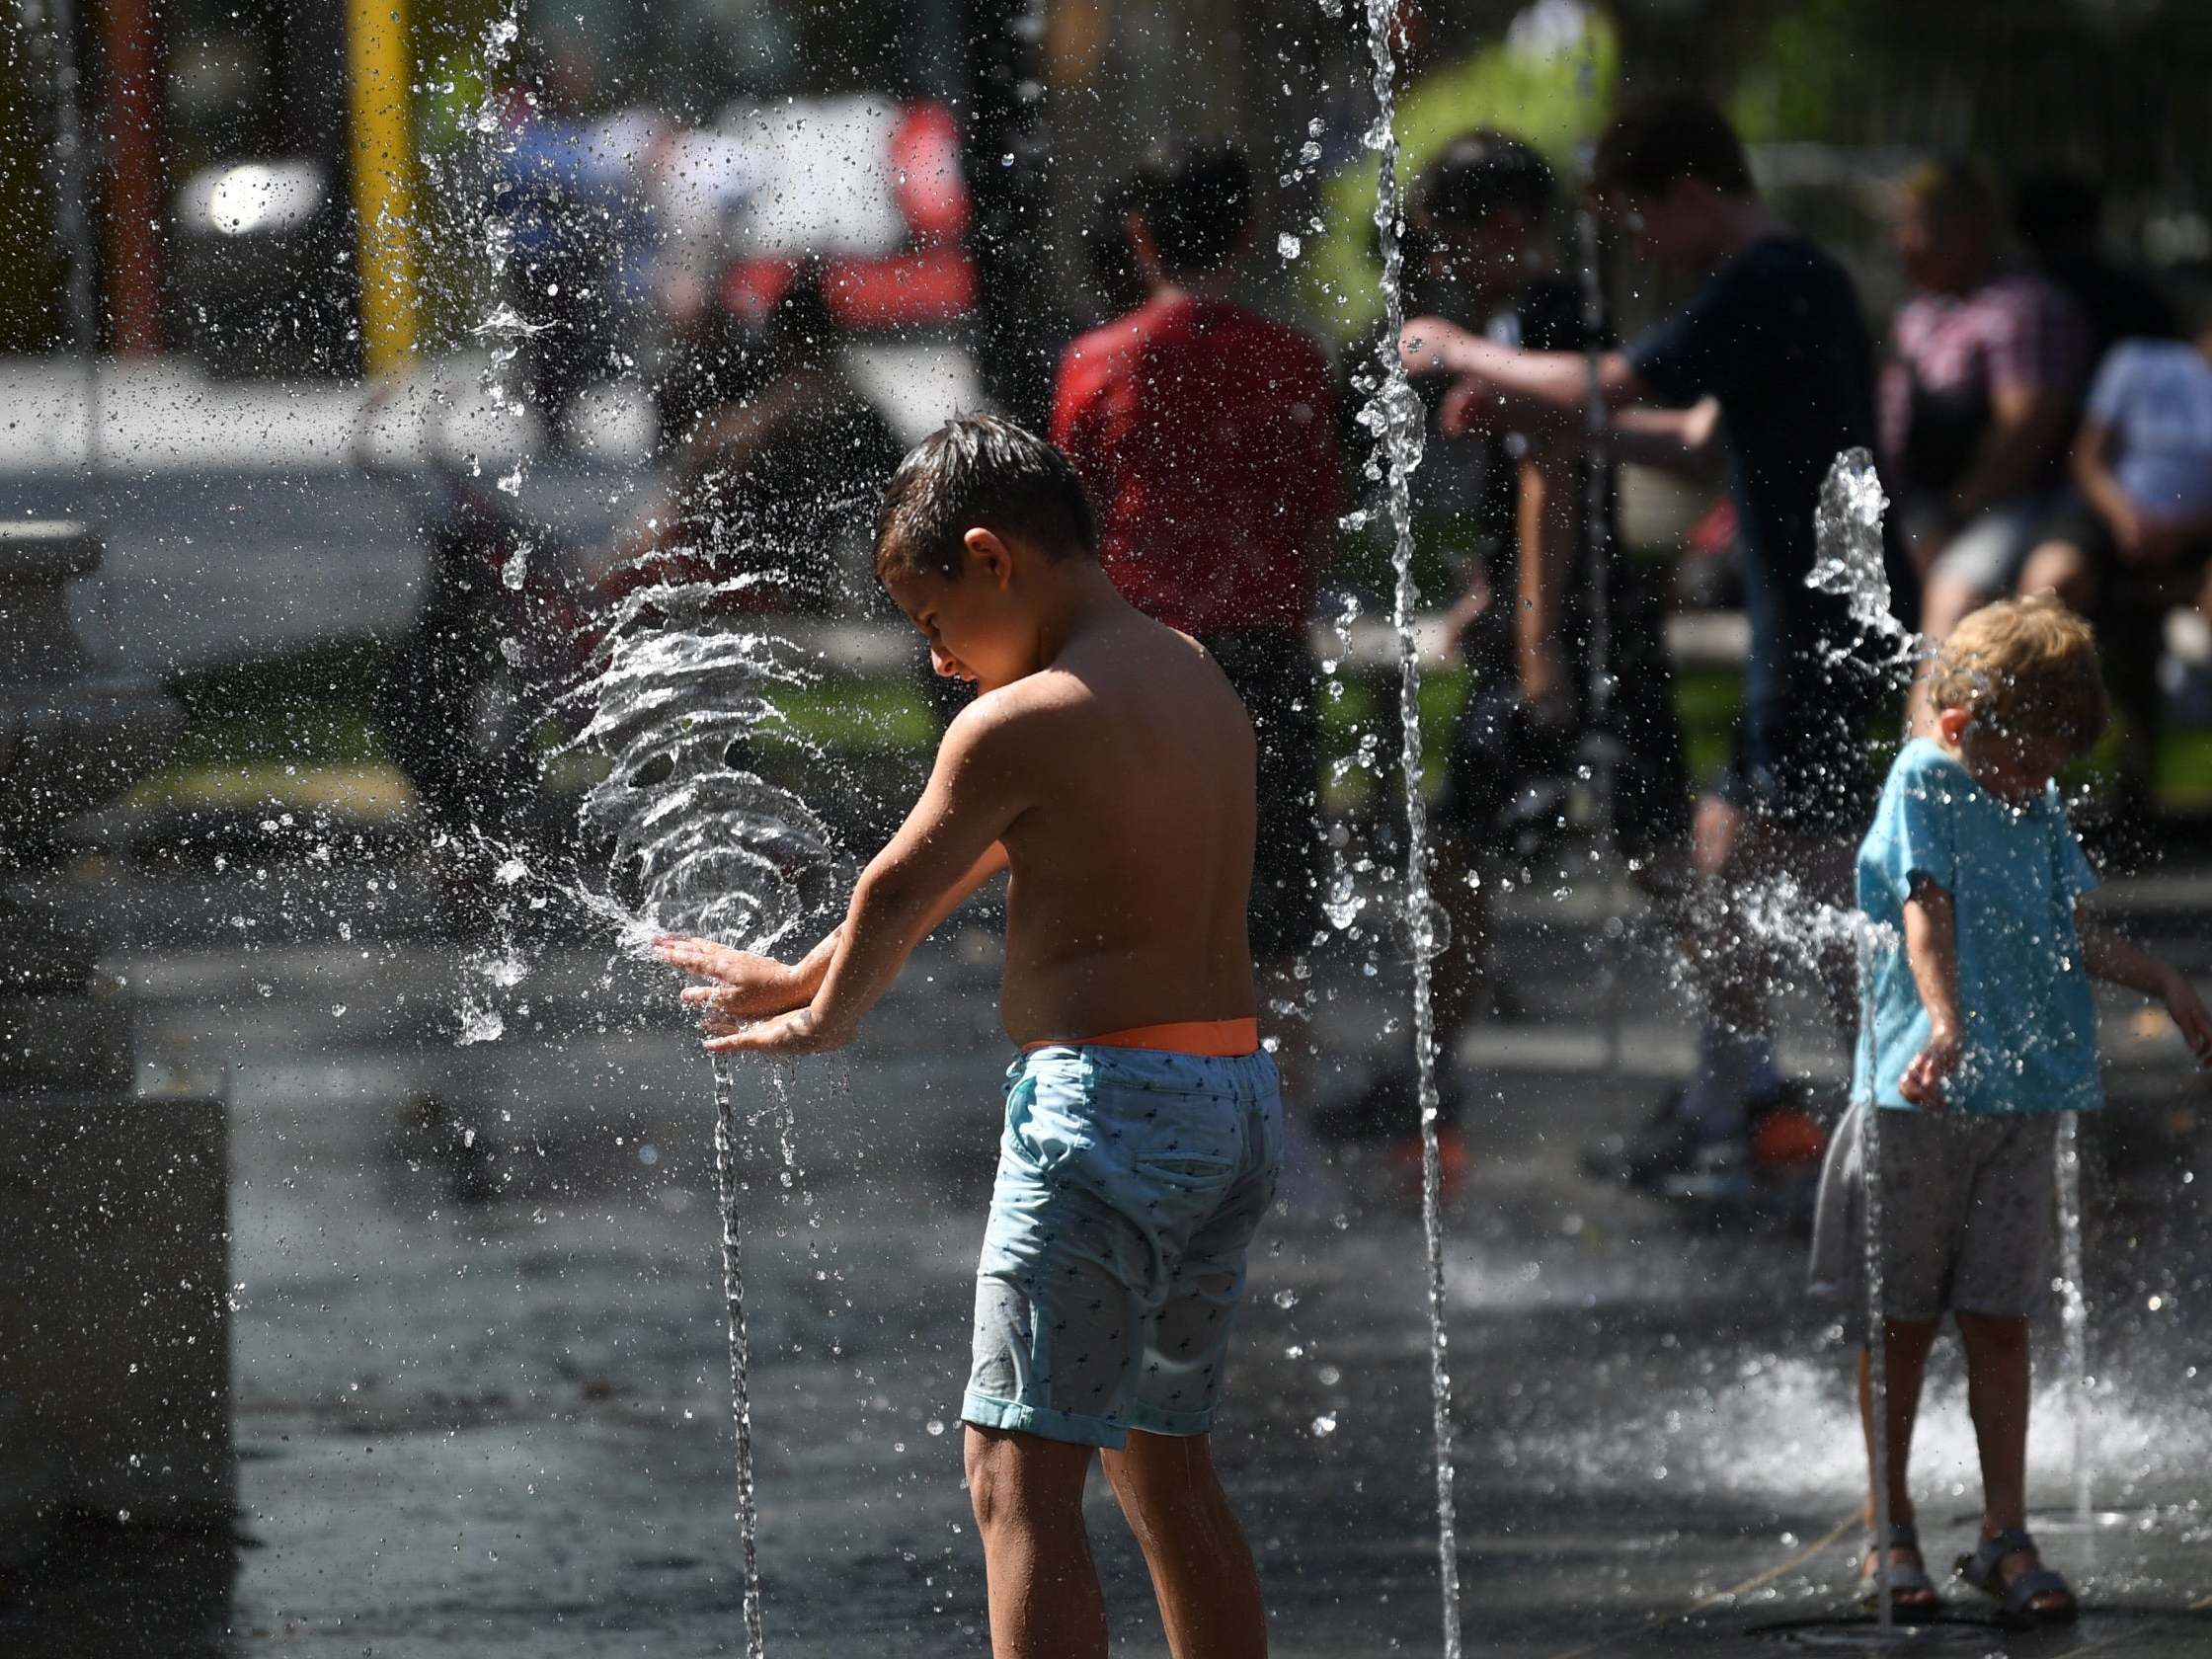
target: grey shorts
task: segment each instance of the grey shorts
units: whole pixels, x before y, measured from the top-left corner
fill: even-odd
[[[1936,556],[1928,573],[1931,581],[1950,579],[1996,598],[2013,594],[2030,556],[2044,538],[2044,527],[2063,496],[2058,492],[2040,492],[1988,507],[1958,528]]]
[[[1937,1113],[1882,1108],[1879,1121],[1883,1303],[1886,1319],[1934,1324],[1948,1310],[2004,1318],[2027,1318],[2040,1309],[2051,1285],[2057,1114]],[[1849,1328],[1862,1340],[1865,1327],[1865,1250],[1861,1106],[1855,1103],[1837,1128],[1824,1163],[1816,1208],[1810,1279],[1814,1295],[1845,1300]]]

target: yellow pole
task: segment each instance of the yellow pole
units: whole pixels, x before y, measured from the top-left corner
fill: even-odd
[[[405,0],[348,0],[353,190],[359,237],[356,255],[366,370],[372,379],[400,369],[412,358],[416,346],[418,293],[412,233],[415,209],[413,154],[409,97],[410,74]]]

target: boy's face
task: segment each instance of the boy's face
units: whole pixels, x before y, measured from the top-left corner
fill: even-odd
[[[1700,276],[1712,261],[1713,237],[1710,188],[1693,180],[1677,180],[1659,195],[1611,195],[1602,201],[1603,212],[1629,235],[1631,257],[1683,276]]]
[[[1433,243],[1428,265],[1432,276],[1463,285],[1480,304],[1498,303],[1521,287],[1537,271],[1534,228],[1526,214],[1509,208],[1491,212],[1473,224],[1434,223],[1427,227]]]
[[[2009,803],[2024,804],[2039,796],[2055,773],[2075,756],[2075,747],[2064,739],[2045,735],[2013,733],[1964,709],[1950,708],[1939,711],[1938,724],[1946,748],[1952,750],[1984,792]]]
[[[969,532],[961,575],[950,579],[926,572],[886,579],[887,592],[927,640],[935,672],[943,676],[969,680],[988,692],[1034,672],[1034,637],[1012,595],[1016,559],[1007,545],[992,531],[980,529]]]

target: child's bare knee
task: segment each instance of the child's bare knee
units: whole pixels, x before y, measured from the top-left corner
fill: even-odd
[[[1959,1310],[1956,1316],[1961,1338],[1971,1353],[1978,1353],[1994,1358],[2025,1354],[2029,1345],[2029,1321],[2019,1317],[2000,1317]]]

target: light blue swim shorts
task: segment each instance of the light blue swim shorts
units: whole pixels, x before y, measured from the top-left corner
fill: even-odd
[[[1280,1165],[1283,1113],[1277,1069],[1268,1054],[1214,1059],[1150,1049],[1055,1045],[1026,1052],[1009,1067],[1004,1131],[978,1280],[973,1368],[961,1410],[964,1422],[1075,1444],[1120,1450],[1132,1428],[1164,1435],[1197,1435],[1211,1429],[1220,1393],[1232,1319],[1243,1288],[1247,1248],[1274,1195]]]

